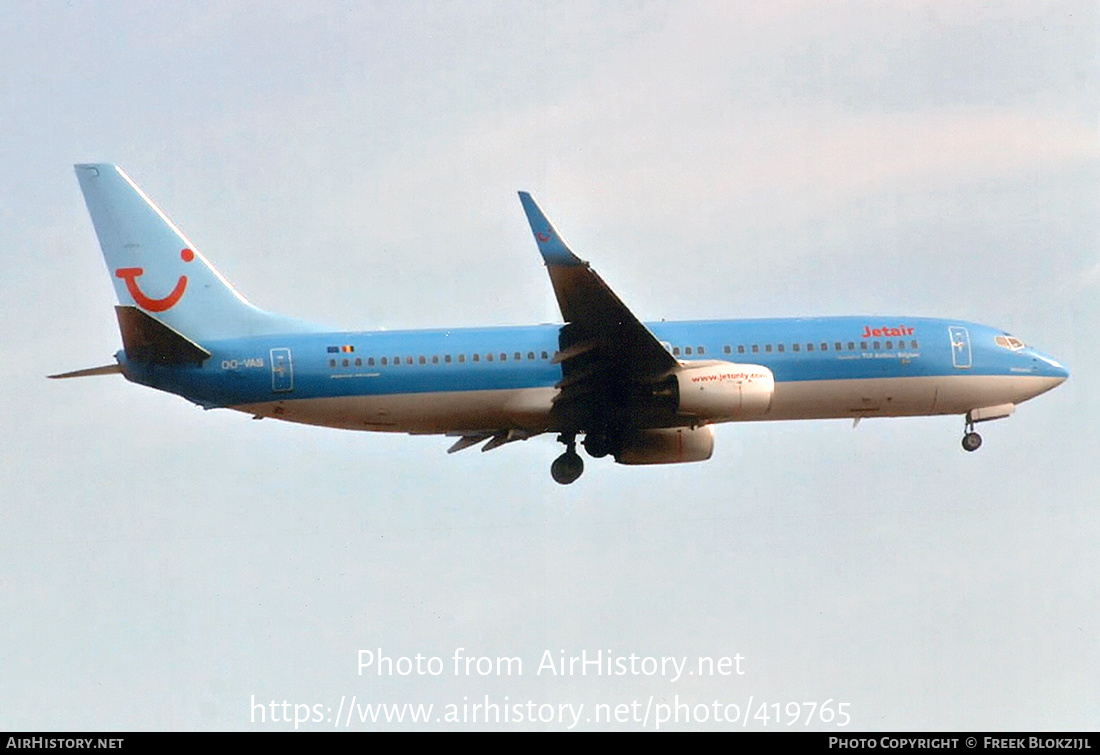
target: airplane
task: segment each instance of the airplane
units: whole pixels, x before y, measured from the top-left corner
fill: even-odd
[[[550,432],[567,449],[550,465],[553,480],[570,485],[584,473],[577,437],[588,455],[630,465],[697,462],[711,458],[718,422],[848,418],[954,415],[964,416],[963,449],[975,452],[983,442],[974,425],[1012,415],[1017,405],[1061,385],[1069,371],[1057,361],[1002,330],[962,320],[901,316],[865,316],[642,323],[585,260],[576,257],[527,192],[518,194],[556,295],[564,324],[401,331],[346,332],[258,309],[246,300],[119,166],[112,164],[78,164],[76,172],[118,299],[116,311],[123,346],[113,364],[55,375],[56,379],[120,373],[129,381],[178,395],[206,409],[229,408],[261,418],[356,430],[454,436],[450,454],[482,443],[483,452]]]

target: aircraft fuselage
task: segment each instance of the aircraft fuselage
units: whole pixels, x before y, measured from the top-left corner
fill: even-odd
[[[259,416],[350,429],[421,433],[471,432],[499,427],[519,427],[535,432],[587,429],[555,426],[550,410],[563,371],[556,362],[560,325],[438,330],[316,333],[256,337],[204,343],[212,357],[188,370],[127,363],[124,351],[117,354],[131,380],[182,395],[207,408],[227,407]],[[1067,373],[1055,360],[1029,347],[1012,350],[995,344],[1005,333],[976,323],[928,318],[837,317],[833,318],[667,322],[645,324],[681,362],[713,360],[766,366],[775,376],[775,391],[767,412],[734,420],[774,420],[962,414],[977,407],[1026,401],[1060,384]]]

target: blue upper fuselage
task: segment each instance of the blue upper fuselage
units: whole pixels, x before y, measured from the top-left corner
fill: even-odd
[[[123,351],[117,355],[131,380],[176,393],[206,407],[232,406],[284,399],[553,387],[562,377],[561,367],[553,362],[561,325],[436,330],[308,333],[228,339],[200,344],[212,354],[200,367],[167,367],[127,362]],[[772,370],[777,383],[806,381],[959,375],[1026,375],[1064,379],[1069,373],[1059,363],[1002,331],[974,323],[925,317],[849,317],[671,322],[646,323],[648,328],[678,360],[716,360],[763,365]]]

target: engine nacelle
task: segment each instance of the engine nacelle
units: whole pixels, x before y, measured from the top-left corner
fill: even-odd
[[[681,413],[712,421],[734,420],[757,417],[767,412],[770,407],[775,385],[774,375],[767,367],[751,364],[739,364],[722,361],[688,362],[675,375],[678,398],[677,409]]]
[[[662,464],[695,462],[709,459],[713,453],[715,432],[713,426],[706,425],[696,428],[675,428],[640,430],[624,439],[621,449],[615,456],[616,463],[629,465]]]

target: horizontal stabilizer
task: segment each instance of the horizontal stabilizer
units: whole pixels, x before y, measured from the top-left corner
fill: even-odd
[[[131,361],[165,366],[198,365],[211,356],[210,352],[136,307],[124,306],[116,306],[116,312],[127,358]]]
[[[103,366],[85,369],[64,373],[46,376],[51,379],[61,379],[81,377],[111,374],[122,374],[121,366],[117,364],[112,364]]]

